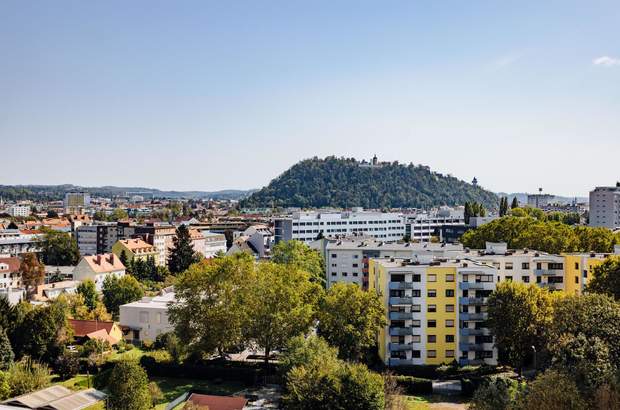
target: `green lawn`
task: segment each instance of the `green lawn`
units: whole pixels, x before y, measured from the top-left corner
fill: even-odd
[[[429,410],[432,403],[452,403],[467,404],[467,400],[459,396],[445,396],[434,394],[435,395],[413,396],[401,396],[405,401],[407,410]]]
[[[234,383],[223,383],[217,384],[210,381],[178,378],[163,378],[155,377],[150,380],[157,384],[161,390],[164,396],[164,402],[158,404],[154,409],[161,410],[165,409],[166,405],[182,394],[192,389],[200,389],[216,395],[230,395],[245,388],[242,384]]]

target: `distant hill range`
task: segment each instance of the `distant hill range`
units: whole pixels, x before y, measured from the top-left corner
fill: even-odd
[[[590,198],[584,197],[573,197],[555,196],[554,194],[555,201],[553,202],[560,204],[572,204],[576,200],[577,203],[588,203]],[[496,194],[500,197],[508,197],[509,203],[511,203],[513,198],[517,196],[517,199],[521,205],[527,205],[527,199],[528,193],[510,193],[500,192]]]
[[[0,196],[5,200],[61,200],[67,192],[87,192],[92,196],[113,198],[114,197],[125,197],[133,195],[144,195],[148,197],[158,198],[179,199],[183,198],[190,199],[200,199],[239,200],[248,196],[257,190],[224,190],[211,192],[203,191],[162,191],[157,189],[140,187],[118,187],[114,186],[92,187],[83,187],[70,184],[63,185],[0,185]]]
[[[429,167],[411,164],[407,165],[396,162],[377,162],[376,158],[370,163],[352,158],[337,158],[332,156],[324,159],[316,158],[304,160],[294,165],[263,188],[240,202],[243,207],[300,207],[304,208],[333,207],[345,208],[358,206],[366,208],[426,208],[444,205],[461,205],[468,201],[482,202],[488,209],[496,209],[498,205],[498,197],[493,193],[482,188],[451,176],[431,171]]]

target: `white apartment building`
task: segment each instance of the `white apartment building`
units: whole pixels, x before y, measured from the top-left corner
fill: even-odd
[[[443,207],[437,210],[417,212],[413,214],[404,214],[405,234],[415,241],[427,242],[431,240],[432,236],[436,235],[437,230],[443,226],[465,226],[464,210],[460,208],[454,208]]]
[[[164,290],[161,295],[154,297],[144,297],[139,301],[119,306],[119,321],[121,328],[130,330],[126,337],[127,341],[137,342],[154,341],[158,335],[169,332],[173,330],[173,325],[169,322],[168,313],[168,306],[175,301],[175,294],[171,289]]]
[[[202,233],[205,239],[204,257],[208,259],[215,257],[219,253],[226,253],[227,249],[225,235],[208,231],[209,230],[203,230]]]
[[[37,231],[21,231],[17,229],[5,229],[0,231],[0,254],[5,254],[15,256],[25,253],[32,252],[40,252],[39,240],[43,237],[43,234]]]
[[[25,205],[15,204],[17,205],[12,205],[8,208],[7,213],[13,217],[28,217],[31,213],[31,208],[29,205]]]
[[[350,211],[338,212],[321,212],[315,211],[301,212],[294,212],[291,217],[283,218],[276,218],[274,222],[275,228],[275,242],[290,240],[299,240],[307,243],[316,239],[321,233],[326,238],[356,234],[365,234],[386,241],[396,241],[402,239],[405,234],[405,227],[401,213],[386,213],[362,210],[362,208],[354,208]]]
[[[88,280],[94,281],[97,291],[101,291],[105,280],[107,277],[112,276],[119,278],[125,275],[125,267],[118,257],[112,253],[107,254],[91,255],[83,256],[73,272],[73,279],[82,282]]]
[[[363,287],[367,287],[369,258],[384,258],[388,257],[401,258],[418,258],[428,260],[435,258],[446,258],[455,257],[464,252],[462,245],[458,244],[416,243],[388,243],[371,238],[361,239],[348,238],[340,240],[334,240],[327,243],[325,247],[324,254],[326,277],[328,287],[337,282],[355,283]]]
[[[593,227],[604,227],[614,230],[620,228],[620,182],[614,187],[596,187],[589,195],[589,225]]]
[[[538,194],[527,194],[527,202],[528,206],[536,208],[541,208],[550,205],[555,202],[555,195],[545,194],[540,193]]]
[[[20,269],[21,261],[18,257],[9,257],[7,258],[0,258],[0,289],[17,288],[22,286]]]

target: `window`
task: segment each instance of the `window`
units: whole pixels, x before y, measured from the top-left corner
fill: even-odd
[[[427,342],[430,343],[435,343],[436,341],[436,335],[428,335],[427,338]]]
[[[551,270],[563,270],[563,263],[549,263],[548,265],[548,269]]]
[[[421,295],[421,290],[417,289],[414,289],[412,292],[412,297],[420,297]]]
[[[505,265],[505,269],[508,270],[512,270],[513,268],[513,263],[511,262],[506,262]]]
[[[436,306],[435,304],[429,304],[428,307],[428,312],[435,312],[437,311]]]
[[[575,270],[579,270],[580,269],[579,264],[578,262],[575,262]]]
[[[445,306],[445,312],[454,312],[455,310],[455,306],[452,304],[448,304],[446,305]]]
[[[421,312],[421,305],[419,305],[415,304],[417,305],[411,305],[411,312]]]
[[[421,356],[421,352],[418,350],[413,350],[412,353],[412,358],[420,358]]]
[[[357,268],[358,266],[358,264],[357,263],[353,263],[352,266],[353,268]]]
[[[421,327],[421,321],[419,320],[413,320],[412,323],[411,327]]]
[[[450,289],[446,289],[445,292],[445,296],[448,297],[454,297],[455,293],[454,294],[454,290]]]
[[[331,275],[332,276],[336,276],[336,272],[332,272]]]
[[[428,350],[427,353],[427,357],[430,358],[436,358],[436,350]]]
[[[448,358],[453,358],[455,353],[454,350],[446,350],[445,353],[445,357]]]
[[[357,277],[358,276],[358,272],[354,272],[352,273],[354,277]]]
[[[446,282],[454,282],[455,279],[454,274],[447,274],[446,277]]]
[[[427,293],[427,296],[430,297],[436,297],[436,290],[433,289],[429,289]]]
[[[527,283],[531,282],[530,281],[530,280],[529,276],[522,276],[522,282]]]
[[[436,320],[428,320],[427,323],[427,327],[431,328],[435,328],[436,326]]]
[[[337,254],[331,254],[332,259],[333,258],[337,258]]]
[[[445,342],[448,343],[452,343],[456,340],[455,339],[454,335],[445,335]]]
[[[412,276],[412,281],[415,282],[421,282],[421,275],[419,274],[415,274],[413,275]]]
[[[530,268],[530,264],[528,262],[524,262],[523,264],[522,262],[522,269],[525,270],[529,270]]]
[[[445,326],[448,327],[454,327],[454,320],[450,319],[447,319],[445,322]]]
[[[430,282],[435,282],[437,281],[437,277],[436,274],[429,274],[427,279],[429,283]]]
[[[342,272],[342,276],[345,277],[349,276],[348,275],[348,273],[346,272]]]
[[[512,282],[512,278],[513,280],[512,276],[506,276],[505,279],[507,282]]]
[[[575,284],[579,284],[579,276],[575,276]]]
[[[149,313],[147,312],[140,312],[139,315],[139,322],[142,323],[149,323]]]
[[[412,338],[412,343],[420,343],[421,341],[421,336],[419,335],[413,335]]]
[[[541,276],[537,276],[536,279],[536,283],[540,283],[542,282],[542,278]]]
[[[333,267],[337,267],[337,264],[336,263],[332,263],[331,266]]]

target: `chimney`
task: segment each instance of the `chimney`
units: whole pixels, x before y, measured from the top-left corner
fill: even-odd
[[[110,253],[109,263],[113,265],[114,263],[114,254],[112,253]]]
[[[96,264],[101,265],[101,256],[99,253],[96,258]]]

